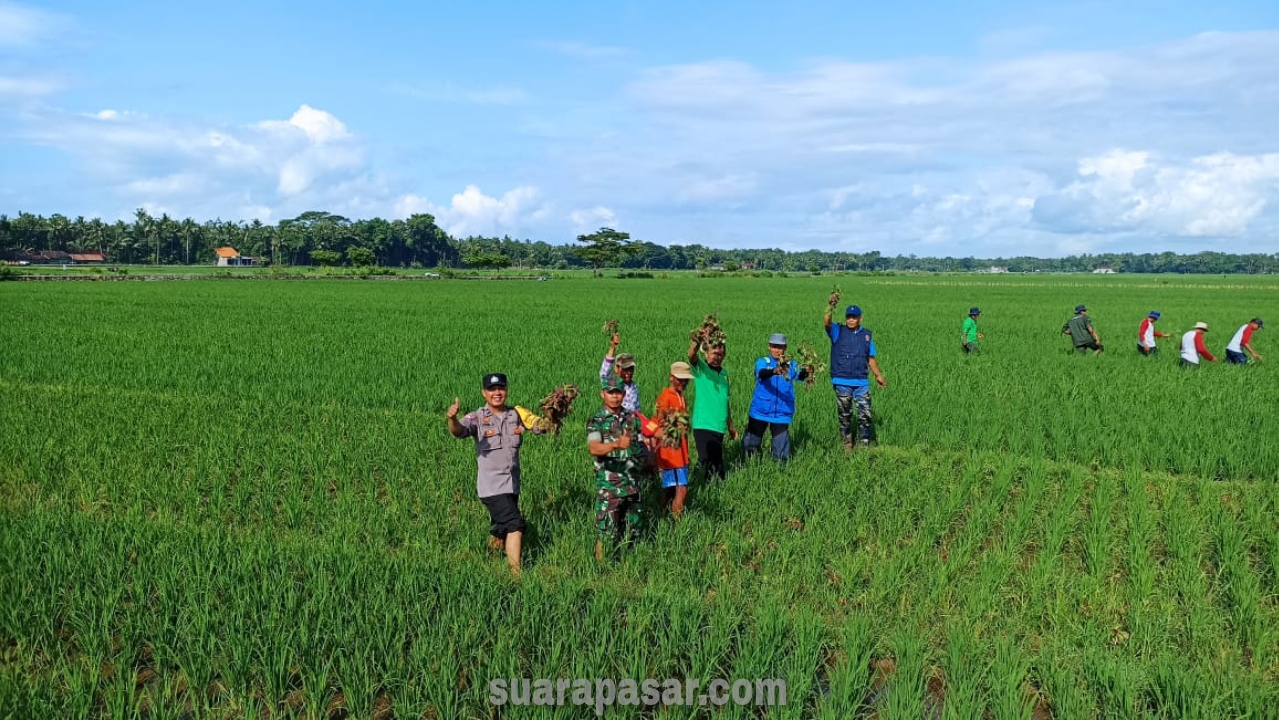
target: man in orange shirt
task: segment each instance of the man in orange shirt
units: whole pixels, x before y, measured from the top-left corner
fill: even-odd
[[[669,508],[675,520],[681,517],[688,490],[689,453],[687,439],[683,438],[678,446],[672,447],[660,442],[657,452],[657,463],[661,474],[663,490],[663,506]],[[689,413],[683,393],[688,383],[693,377],[690,366],[684,361],[671,364],[669,384],[657,397],[655,412],[644,427],[644,434],[652,436],[660,434],[661,423],[665,416],[672,412]]]

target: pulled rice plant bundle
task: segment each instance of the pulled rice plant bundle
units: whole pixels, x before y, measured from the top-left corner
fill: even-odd
[[[826,369],[826,367],[820,356],[808,342],[800,342],[796,348],[797,360],[801,368],[807,370],[808,374],[806,380],[806,384],[810,386],[814,384],[816,375]]]
[[[558,434],[562,426],[564,418],[571,412],[573,403],[579,393],[577,385],[567,384],[555,388],[550,394],[543,398],[539,406],[541,416],[537,422],[538,429],[542,432],[548,432],[552,434]]]
[[[830,295],[829,295],[827,307],[830,312],[834,314],[841,300],[841,291],[838,285],[835,285]]]
[[[684,439],[688,436],[690,429],[690,418],[687,412],[680,410],[671,410],[660,417],[661,445],[668,448],[680,448]]]
[[[619,330],[619,322],[616,318],[611,318],[606,320],[601,330],[607,335],[611,336],[617,334]]]
[[[706,316],[701,325],[690,333],[690,339],[698,344],[704,352],[711,347],[722,345],[726,345],[726,336],[719,323],[716,312]]]

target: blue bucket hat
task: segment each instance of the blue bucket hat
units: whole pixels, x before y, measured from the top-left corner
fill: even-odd
[[[1148,317],[1152,319],[1158,320],[1161,316],[1160,312],[1156,310],[1152,310],[1149,314]]]
[[[863,313],[861,308],[856,305],[851,305],[847,307],[845,317],[861,317]]]
[[[1075,312],[1077,313],[1086,312],[1087,309],[1085,305],[1081,304],[1075,307]]]
[[[976,307],[972,307],[969,312],[969,316],[976,316],[981,314],[980,308]]]

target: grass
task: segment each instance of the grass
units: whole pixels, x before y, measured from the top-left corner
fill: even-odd
[[[1159,359],[1138,358],[1131,345],[1141,316],[1158,307],[1166,332],[1209,321],[1214,352],[1239,324],[1274,304],[1277,287],[1260,278],[978,278],[840,277],[846,300],[865,307],[890,387],[874,392],[881,447],[846,458],[838,448],[833,396],[825,383],[799,392],[792,462],[784,471],[768,461],[737,467],[723,484],[694,486],[684,523],[650,517],[645,540],[613,567],[598,569],[591,558],[591,478],[583,426],[598,401],[586,391],[559,438],[531,438],[524,448],[527,573],[516,582],[483,546],[488,517],[474,495],[474,449],[447,436],[442,413],[455,395],[478,407],[480,373],[506,371],[514,400],[527,405],[567,381],[589,389],[607,343],[599,324],[617,316],[648,408],[699,319],[716,310],[729,337],[734,413],[744,424],[752,364],[773,331],[822,347],[820,320],[831,278],[567,280],[550,283],[8,283],[0,291],[0,617],[0,717],[492,717],[486,684],[497,677],[787,678],[789,703],[766,716],[995,717],[1270,717],[1279,695],[1277,468],[1278,390],[1269,365],[1179,371],[1170,341]],[[1073,357],[1058,330],[1076,303],[1087,302],[1109,352],[1099,357]],[[982,306],[983,356],[959,353],[958,324],[969,306]],[[590,717],[589,708],[505,708],[502,717]],[[669,717],[699,717],[708,709],[670,707]],[[729,704],[716,717],[755,716]]]

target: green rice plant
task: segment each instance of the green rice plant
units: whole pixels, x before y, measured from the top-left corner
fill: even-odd
[[[1024,720],[1030,718],[1035,705],[1036,695],[1031,690],[1028,674],[1030,667],[1030,660],[1017,645],[1014,639],[1006,635],[996,637],[994,657],[989,672],[989,680],[991,707],[994,717],[998,720]]]
[[[829,687],[823,692],[818,714],[825,720],[853,717],[860,709],[870,690],[870,663],[874,648],[873,627],[869,618],[860,614],[855,614],[848,618],[841,629],[839,648],[834,664],[830,667],[827,678]]]
[[[944,663],[944,703],[942,716],[944,720],[965,720],[982,716],[987,706],[985,687],[990,683],[990,671],[989,660],[982,655],[982,649],[977,638],[970,631],[953,626],[947,636]]]
[[[925,644],[919,634],[902,629],[893,636],[892,646],[896,668],[884,697],[883,706],[880,716],[887,720],[912,719],[921,717],[924,711],[924,700],[926,689],[926,665]]]

